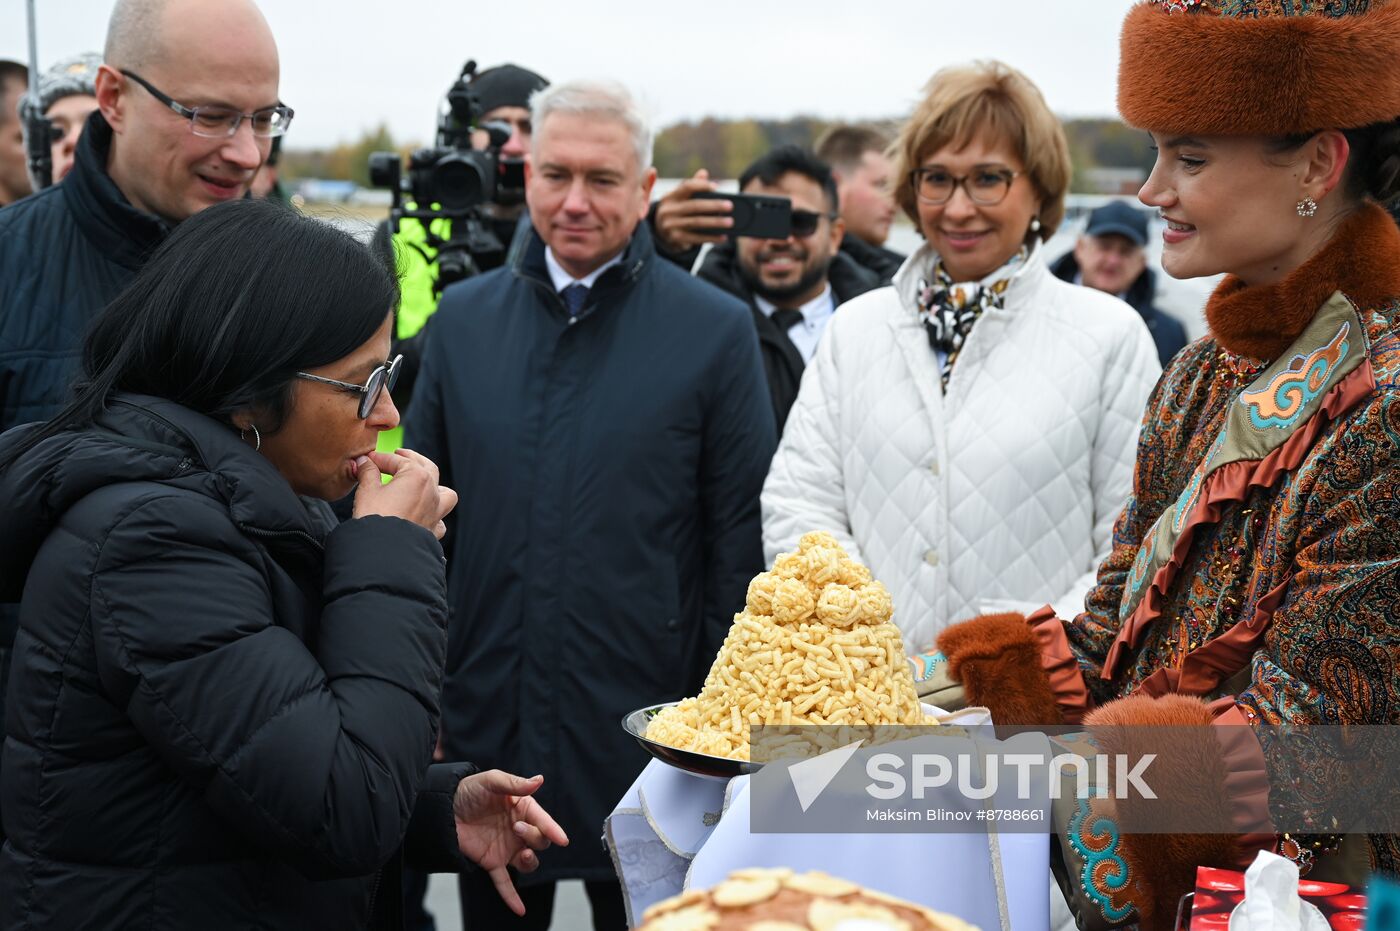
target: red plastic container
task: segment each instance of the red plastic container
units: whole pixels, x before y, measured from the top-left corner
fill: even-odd
[[[1226,931],[1230,912],[1244,899],[1244,873],[1216,868],[1200,867],[1197,872],[1196,888],[1190,902],[1190,914],[1183,914],[1180,931]],[[1363,931],[1367,897],[1343,884],[1304,879],[1299,881],[1299,894],[1322,911],[1334,931]]]

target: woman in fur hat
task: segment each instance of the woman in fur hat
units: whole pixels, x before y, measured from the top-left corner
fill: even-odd
[[[1206,304],[1210,333],[1174,358],[1147,405],[1135,466],[1134,493],[1115,524],[1114,545],[1079,616],[1065,621],[1050,614],[984,616],[950,628],[940,638],[925,693],[990,706],[998,723],[1087,724],[1105,752],[1137,759],[1150,750],[1141,725],[1176,725],[1179,753],[1155,767],[1151,784],[1166,808],[1224,827],[1171,835],[1119,832],[1141,812],[1142,800],[1080,800],[1063,823],[1057,871],[1082,928],[1140,922],[1145,928],[1168,928],[1199,864],[1243,868],[1263,848],[1291,857],[1305,871],[1360,883],[1370,870],[1397,871],[1400,843],[1393,834],[1292,833],[1317,818],[1299,799],[1346,796],[1337,772],[1291,756],[1266,725],[1400,724],[1400,265],[1400,229],[1382,207],[1400,188],[1400,3],[1359,0],[1172,0],[1140,4],[1127,17],[1123,34],[1118,104],[1127,122],[1150,131],[1159,156],[1139,196],[1165,218],[1163,265],[1176,278],[1230,273]]]

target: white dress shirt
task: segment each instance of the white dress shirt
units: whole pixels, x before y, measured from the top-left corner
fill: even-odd
[[[625,249],[597,268],[582,278],[575,278],[560,265],[551,248],[547,245],[545,255],[546,266],[557,292],[561,292],[567,287],[573,284],[580,284],[591,289],[600,275],[610,267],[621,263],[623,253]]]

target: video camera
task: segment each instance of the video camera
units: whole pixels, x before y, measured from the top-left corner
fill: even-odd
[[[502,256],[506,247],[493,229],[487,205],[514,206],[524,202],[524,172],[521,160],[500,158],[500,149],[509,141],[512,129],[506,122],[480,122],[482,110],[479,98],[471,83],[478,65],[470,59],[448,92],[439,118],[435,146],[414,151],[409,157],[406,178],[397,152],[375,152],[369,156],[369,174],[372,185],[393,191],[390,219],[391,232],[397,232],[404,217],[421,221],[434,254],[421,250],[426,258],[438,266],[435,296],[452,283],[479,273],[481,258]],[[430,222],[439,219],[451,220],[451,237],[445,240],[430,229]],[[484,151],[472,147],[473,130],[484,130],[490,139]]]

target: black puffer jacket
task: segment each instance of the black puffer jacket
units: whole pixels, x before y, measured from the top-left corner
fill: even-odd
[[[10,836],[0,853],[0,927],[7,929],[377,928],[399,926],[398,855],[407,831],[413,850],[448,855],[430,866],[457,868],[450,791],[470,767],[430,766],[446,641],[445,575],[441,547],[426,530],[399,519],[367,517],[336,526],[324,505],[299,500],[276,470],[226,427],[166,400],[119,395],[96,427],[47,439],[0,475],[0,600],[23,596],[9,693],[0,799]],[[24,431],[0,437],[0,455]]]

